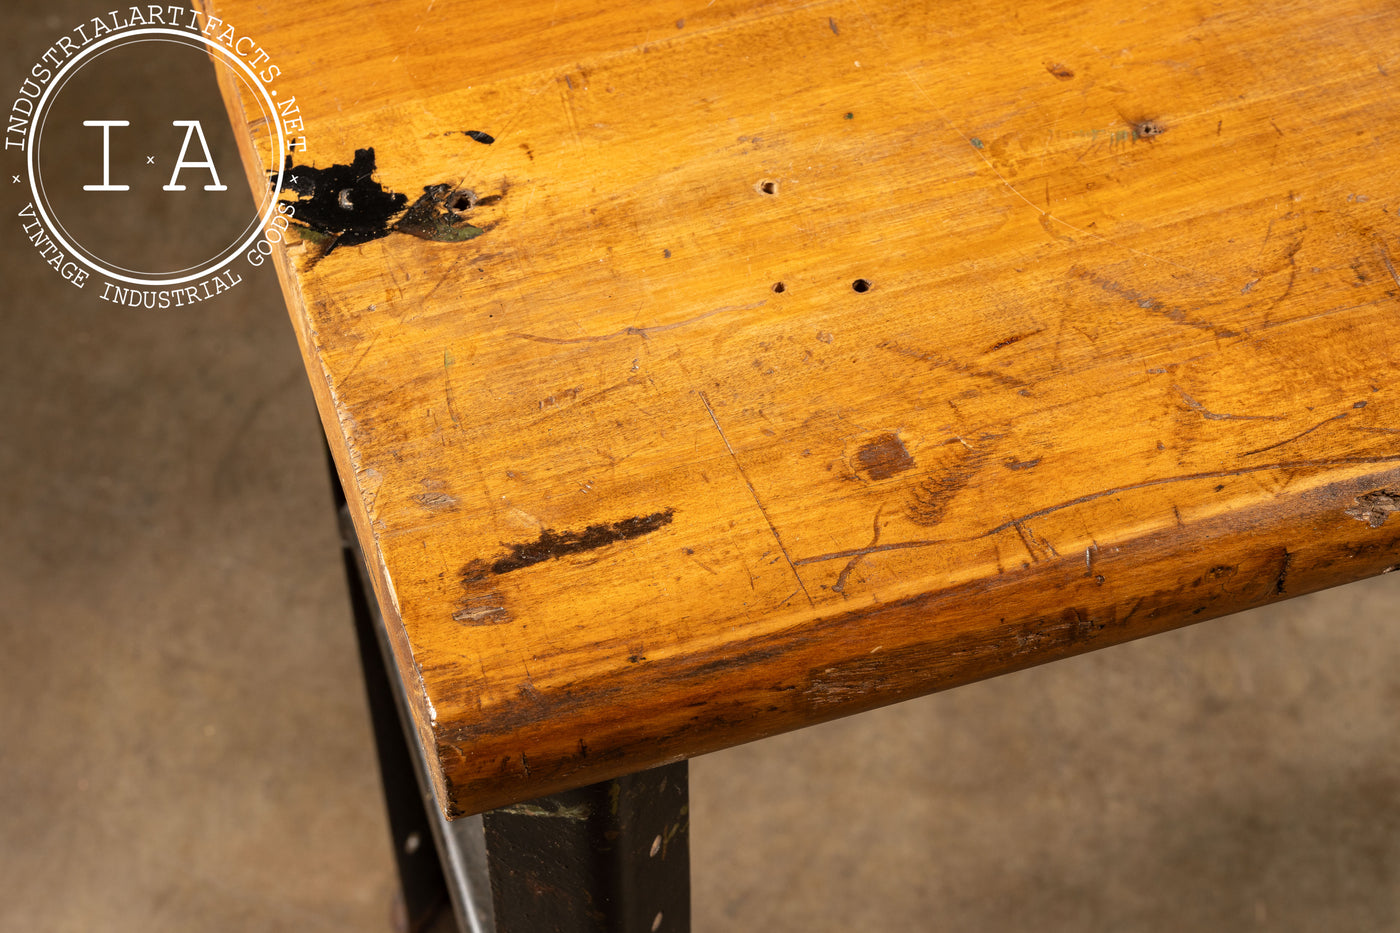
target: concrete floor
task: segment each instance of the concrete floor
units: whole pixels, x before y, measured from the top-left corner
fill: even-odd
[[[67,288],[34,255],[11,219],[0,231],[0,857],[0,931],[388,931],[395,885],[314,410],[273,276],[250,279],[224,299],[179,312],[124,311]],[[937,931],[1400,930],[1400,575],[1393,575],[700,759],[692,764],[696,931]],[[91,4],[25,3],[9,15],[0,86],[17,88],[23,68]]]

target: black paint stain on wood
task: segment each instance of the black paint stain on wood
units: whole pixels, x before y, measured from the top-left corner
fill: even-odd
[[[425,186],[424,192],[390,229],[424,239],[442,242],[455,242],[475,238],[487,230],[466,222],[465,213],[478,205],[489,201],[485,198],[478,198],[469,192],[457,192],[450,184]]]
[[[358,245],[386,236],[390,231],[391,220],[408,204],[406,195],[386,190],[372,177],[376,169],[374,148],[357,149],[350,165],[334,165],[320,169],[304,165],[293,165],[290,155],[286,158],[283,187],[302,196],[300,200],[282,202],[294,206],[294,220],[324,235],[335,238],[326,253],[338,245]]]
[[[359,245],[397,232],[440,242],[457,242],[472,239],[490,229],[491,225],[477,226],[466,221],[465,210],[500,200],[501,195],[470,199],[466,207],[454,200],[454,186],[443,184],[424,186],[422,195],[410,206],[406,195],[385,189],[373,176],[377,166],[373,147],[356,150],[352,163],[321,168],[294,164],[288,155],[283,172],[285,189],[301,196],[299,200],[281,202],[294,208],[290,216],[301,228],[312,232],[308,239],[326,243],[322,258],[337,247]]]
[[[882,434],[864,445],[855,453],[853,466],[857,474],[866,480],[877,481],[888,479],[915,466],[915,462],[898,436],[894,434]]]
[[[467,130],[462,133],[475,141],[482,144],[489,145],[495,143],[495,137],[487,133],[476,130]]]
[[[615,542],[634,539],[655,531],[671,523],[674,513],[674,508],[648,515],[631,518],[612,523],[590,525],[582,531],[568,531],[558,532],[545,529],[535,541],[512,545],[508,554],[488,564],[476,560],[462,569],[464,581],[470,576],[480,579],[483,569],[497,575],[525,568],[545,561],[604,547]]]

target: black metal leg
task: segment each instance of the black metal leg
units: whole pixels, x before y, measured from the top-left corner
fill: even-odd
[[[485,823],[497,933],[688,933],[690,928],[688,774],[685,761],[487,813]]]
[[[690,930],[688,768],[684,761],[487,813],[483,816],[446,823],[433,803],[397,674],[388,664],[389,652],[339,480],[332,465],[332,483],[339,515],[345,568],[403,895],[407,932],[418,933],[433,921],[450,899],[458,929],[465,933],[685,933]],[[489,860],[491,899],[486,899],[484,879]]]
[[[376,615],[372,609],[342,489],[332,467],[333,486],[340,518],[343,557],[372,725],[377,748],[384,795],[396,857],[404,907],[404,929],[409,933],[421,932],[447,904],[447,886],[434,841],[431,822],[415,771],[412,754],[397,711],[393,684],[375,631]]]

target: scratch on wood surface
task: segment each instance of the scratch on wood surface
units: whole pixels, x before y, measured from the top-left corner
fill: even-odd
[[[761,501],[746,471],[726,437],[719,423],[706,393],[696,390],[726,449],[729,453],[741,477],[747,485],[754,500],[770,529],[784,558],[787,562],[810,605],[816,606],[801,577],[778,532]]]
[[[1284,420],[1282,416],[1271,416],[1241,415],[1212,412],[1178,386],[1174,385],[1171,387],[1178,392],[1189,408],[1199,413],[1208,420],[1268,420],[1275,421]]]
[[[454,406],[450,375],[450,368],[454,360],[449,350],[444,349],[444,356],[443,360],[445,395],[446,404],[451,420],[455,424],[461,424],[455,411]]]
[[[845,596],[845,585],[850,575],[866,554],[862,553],[852,557],[840,573],[835,584],[833,585],[832,590]],[[870,543],[867,547],[867,554],[869,548],[873,548],[878,543],[881,530],[879,521],[883,507],[882,503],[877,509],[873,521],[873,535]]]
[[[1016,517],[990,529],[970,536],[900,541],[800,558],[793,562],[798,566],[888,551],[920,548],[979,540],[1013,529],[1016,525],[1078,505],[1127,492],[1169,484],[1231,477],[1266,471],[1371,464],[1400,463],[1400,454],[1386,456],[1352,457],[1316,460],[1285,461],[1226,470],[1208,471],[1154,479],[1093,492]]]
[[[1241,336],[1238,332],[1228,328],[1219,327],[1209,322],[1192,319],[1184,309],[1149,296],[1096,272],[1074,265],[1068,271],[1069,275],[1085,280],[1106,292],[1136,305],[1140,308],[1163,316],[1174,323],[1210,332],[1219,338],[1231,338]]]
[[[572,137],[576,145],[581,146],[582,142],[572,102],[569,93],[560,87],[559,92],[560,99]],[[570,78],[566,73],[564,80],[570,92],[574,89]]]
[[[1239,456],[1249,456],[1275,449],[1300,439],[1316,431],[1330,423],[1347,417],[1348,412],[1342,412],[1332,417],[1325,419],[1317,424],[1293,436],[1270,445],[1243,453]]]
[[[1036,204],[1013,185],[997,167],[984,147],[951,121],[941,107],[909,68],[901,64],[897,66],[918,94],[946,126],[953,131],[996,177],[1001,185],[1040,216],[1042,225],[1049,231],[1049,224],[1057,224],[1081,236],[1090,237],[1100,242],[1152,261],[1176,267],[1196,276],[1218,281],[1219,277],[1152,253],[1119,243],[1100,233],[1079,227],[1054,215]],[[856,0],[856,5],[870,30],[890,60],[899,60],[861,1]],[[1157,128],[1157,121],[1145,120],[1135,125],[1135,140],[1138,135],[1138,128],[1149,124]]]
[[[1030,554],[1033,562],[1045,559],[1044,554],[1038,553],[1037,548],[1041,551],[1048,552],[1050,556],[1059,557],[1058,553],[1052,545],[1046,540],[1037,536],[1022,519],[1013,519],[1010,524],[1017,531],[1018,535]]]
[[[636,336],[646,340],[653,334],[667,331],[692,324],[719,314],[731,312],[754,310],[768,303],[764,300],[749,305],[720,307],[688,319],[669,324],[640,327],[630,326],[607,334],[566,338],[560,338],[514,332],[509,332],[507,336],[538,342],[553,344],[570,344],[605,341],[627,336]]]
[[[1377,251],[1382,261],[1393,280],[1400,286],[1400,274],[1398,274],[1389,256],[1383,241],[1377,238]]]
[[[1027,388],[1030,384],[1015,377],[1006,375],[995,370],[981,369],[919,349],[903,346],[893,340],[886,340],[877,345],[877,349],[885,350],[920,361],[929,363],[932,367],[945,368],[966,376],[985,379],[1010,388]]]

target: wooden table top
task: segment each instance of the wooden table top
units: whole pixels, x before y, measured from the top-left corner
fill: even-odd
[[[486,5],[427,0],[320,6],[211,0],[209,12],[261,42],[303,118],[307,149],[294,154],[282,196],[297,208],[292,246],[274,250],[286,297],[445,808],[457,816],[670,761],[1393,569],[1400,549],[1400,414],[1396,402],[1400,293],[1400,18],[1386,2],[1121,4],[802,2],[550,0]],[[267,190],[266,128],[246,90],[224,83],[255,190]]]

